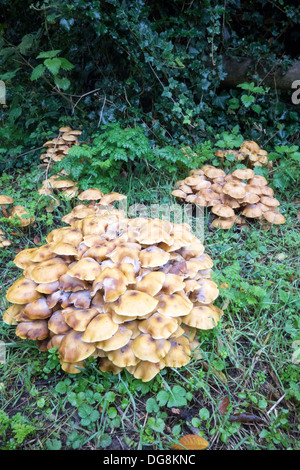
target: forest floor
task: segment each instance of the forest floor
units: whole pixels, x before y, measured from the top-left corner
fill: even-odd
[[[201,360],[193,359],[185,368],[164,370],[150,382],[144,383],[125,372],[115,375],[99,372],[96,362],[91,362],[80,375],[68,375],[61,371],[56,352],[40,352],[34,343],[15,337],[15,327],[0,322],[0,348],[5,346],[6,357],[0,360],[0,448],[5,449],[168,449],[184,434],[199,434],[208,441],[210,450],[227,449],[299,449],[299,369],[300,343],[299,292],[297,284],[299,277],[299,201],[290,192],[288,200],[281,200],[281,210],[286,218],[286,224],[263,230],[257,222],[248,224],[245,229],[213,230],[209,228],[210,215],[205,211],[204,218],[205,249],[214,261],[214,279],[219,285],[223,283],[217,305],[225,310],[218,328],[197,334],[203,356]],[[11,246],[0,251],[0,312],[4,312],[8,305],[4,295],[7,289],[22,272],[12,263],[16,253],[23,249],[43,244],[48,231],[64,225],[59,221],[75,202],[63,204],[53,213],[47,213],[38,204],[35,190],[41,186],[40,174],[36,171],[29,174],[3,175],[0,179],[0,192],[11,196],[19,203],[25,203],[36,215],[36,223],[26,231],[0,222],[12,242]],[[171,185],[160,188],[159,200],[170,202]],[[139,194],[133,190],[129,198],[131,203],[139,200]],[[157,194],[157,187],[148,187],[149,194]]]

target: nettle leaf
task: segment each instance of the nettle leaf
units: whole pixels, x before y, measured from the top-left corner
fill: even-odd
[[[64,58],[60,58],[61,66],[62,69],[68,71],[72,70],[74,67],[74,65],[66,59]]]
[[[250,95],[242,95],[241,98],[242,103],[243,103],[246,108],[250,107],[255,101],[255,97]]]
[[[46,69],[44,65],[42,64],[39,65],[33,69],[31,76],[31,81],[34,81],[38,79],[42,76]]]
[[[41,52],[37,57],[37,59],[43,58],[47,59],[48,58],[52,58],[54,57],[62,51],[60,50],[51,50],[53,51]]]
[[[64,90],[67,90],[69,87],[71,83],[70,82],[67,78],[60,78],[56,76],[54,80],[56,85],[60,88]]]
[[[53,75],[57,75],[61,66],[61,59],[57,58],[49,58],[44,61],[44,64]]]

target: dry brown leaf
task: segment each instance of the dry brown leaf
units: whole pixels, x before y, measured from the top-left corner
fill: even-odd
[[[206,449],[209,445],[209,443],[202,437],[198,435],[190,434],[189,434],[180,438],[178,444],[173,444],[171,447],[176,450],[202,450]]]
[[[222,416],[226,415],[227,412],[230,405],[230,402],[229,397],[224,397],[220,402],[218,407],[219,411]]]

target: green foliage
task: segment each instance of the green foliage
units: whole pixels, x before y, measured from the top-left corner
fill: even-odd
[[[28,418],[20,413],[16,413],[11,419],[3,410],[0,410],[0,439],[3,443],[2,449],[12,450],[19,448],[26,438],[36,430],[36,427],[32,424],[30,422]]]
[[[111,191],[117,184],[119,192],[128,190],[130,178],[141,179],[141,174],[150,173],[149,165],[153,174],[153,169],[164,173],[166,178],[176,176],[180,170],[196,167],[200,160],[195,157],[186,157],[182,151],[170,146],[160,148],[156,147],[152,148],[150,140],[145,135],[142,128],[138,127],[122,129],[119,124],[111,124],[101,127],[101,132],[93,136],[91,145],[73,146],[66,157],[53,167],[53,173],[57,173],[63,169],[67,171],[71,179],[78,182],[81,189],[89,187],[99,187],[103,192]]]
[[[5,81],[7,92],[7,104],[0,109],[0,169],[30,165],[39,161],[39,148],[45,140],[55,134],[59,125],[68,124],[85,130],[83,137],[87,142],[101,125],[119,121],[122,127],[142,126],[153,145],[166,146],[199,145],[209,139],[213,142],[215,133],[230,132],[238,124],[243,135],[261,143],[268,142],[268,146],[294,144],[299,136],[299,109],[291,103],[290,91],[267,89],[263,83],[263,78],[280,65],[285,71],[297,57],[299,11],[292,0],[267,2],[228,1],[224,2],[192,2],[189,6],[182,0],[175,2],[149,2],[136,0],[92,2],[57,0],[34,2],[10,2],[4,0],[3,19],[0,29],[0,79]],[[268,64],[259,77],[255,70],[249,71],[249,80],[240,86],[224,89],[221,85],[224,77],[223,56],[250,56]]]

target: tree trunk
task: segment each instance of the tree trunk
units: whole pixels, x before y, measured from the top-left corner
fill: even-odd
[[[221,83],[222,86],[229,87],[234,87],[239,84],[245,82],[251,82],[253,74],[258,74],[262,80],[261,84],[273,88],[288,90],[292,90],[292,83],[297,80],[300,80],[300,61],[296,61],[283,75],[281,67],[273,67],[274,64],[268,63],[264,60],[260,62],[250,58],[238,57],[224,57],[223,62],[224,70],[227,74],[223,81]]]

